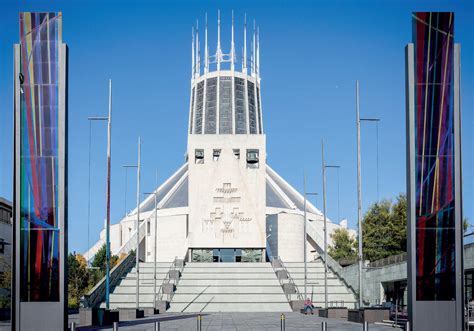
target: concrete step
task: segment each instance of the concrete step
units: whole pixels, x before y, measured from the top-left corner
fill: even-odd
[[[236,304],[231,302],[227,303],[220,302],[218,303],[209,302],[195,303],[173,303],[172,301],[170,309],[169,308],[168,312],[289,312],[292,310],[287,302],[279,303],[259,303],[249,302]]]
[[[190,273],[203,273],[212,274],[217,272],[220,273],[236,273],[234,272],[245,274],[261,273],[264,274],[270,273],[274,273],[274,271],[271,267],[259,268],[252,269],[250,268],[240,268],[236,267],[228,268],[214,268],[208,267],[210,268],[200,267],[193,267],[191,268],[187,266],[183,269],[183,272]]]
[[[270,294],[261,294],[255,295],[255,293],[241,294],[231,293],[233,294],[209,294],[205,293],[201,294],[183,294],[176,292],[172,300],[173,303],[206,302],[220,303],[224,302],[235,303],[244,303],[248,302],[261,303],[274,303],[279,302],[284,303],[288,303],[286,297],[282,292],[278,293]]]
[[[202,280],[213,279],[230,279],[228,280],[237,279],[275,279],[275,273],[242,273],[238,272],[232,273],[193,273],[195,272],[190,273],[186,271],[182,275],[181,280],[192,279],[198,279]]]
[[[241,263],[235,262],[223,263],[201,262],[188,262],[185,264],[185,268],[196,268],[194,267],[203,268],[249,268],[253,269],[264,268],[272,268],[270,263],[265,262],[249,263]]]
[[[204,286],[208,285],[213,286],[224,286],[232,284],[232,286],[277,286],[280,284],[275,275],[273,279],[270,278],[266,279],[233,279],[231,283],[229,279],[194,279],[184,278],[179,281],[179,286]],[[216,275],[217,278],[221,275]]]
[[[122,279],[118,286],[116,288],[124,286],[129,287],[135,287],[136,283],[136,279],[134,278],[124,278],[126,279]],[[139,282],[139,286],[152,286],[153,284],[153,279],[140,279]],[[157,279],[156,282],[156,283],[160,287],[163,282],[163,280]]]
[[[213,286],[182,286],[180,283],[175,293],[186,294],[198,294],[203,292],[207,294],[272,294],[276,293],[281,294],[282,290],[279,285],[271,286]]]

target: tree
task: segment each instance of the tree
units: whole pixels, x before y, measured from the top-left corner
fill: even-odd
[[[102,277],[105,276],[106,268],[106,245],[104,244],[97,252],[92,263],[92,267],[97,268],[101,271],[102,275]],[[111,269],[118,263],[119,257],[116,255],[111,255],[110,258],[110,269]]]
[[[405,195],[400,194],[394,204],[389,200],[385,200],[372,204],[364,216],[362,225],[363,239],[363,251],[364,259],[372,261],[378,260],[392,255],[396,255],[405,252],[407,247],[407,218],[406,213],[407,203]]]
[[[71,308],[77,308],[80,302],[80,298],[85,294],[87,288],[89,288],[90,280],[89,270],[87,268],[87,264],[85,259],[82,255],[78,254],[74,254],[70,253],[68,256],[68,306]]]
[[[328,254],[333,258],[338,261],[344,259],[348,260],[352,260],[357,258],[357,252],[355,248],[356,240],[348,233],[347,229],[341,228],[337,228],[330,236],[332,240],[333,245],[329,247]]]

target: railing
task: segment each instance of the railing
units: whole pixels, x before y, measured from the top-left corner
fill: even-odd
[[[183,258],[183,263],[181,267],[177,267],[177,263],[178,259],[176,256],[170,267],[160,287],[156,296],[158,299],[158,301],[166,301],[171,302],[172,299],[174,295],[174,290],[169,293],[164,293],[164,289],[166,285],[171,283],[171,279],[170,276],[173,272],[174,271],[179,271],[179,275],[181,275],[182,272],[184,267],[184,260]],[[178,284],[180,279],[180,276],[179,276],[173,284],[176,288]],[[163,299],[165,295],[167,296],[166,300],[163,300]]]
[[[303,296],[300,292],[298,287],[291,276],[283,262],[279,256],[275,257],[273,257],[273,261],[278,261],[280,265],[279,269],[285,271],[286,274],[288,278],[288,283],[284,283],[284,279],[279,279],[276,268],[274,267],[272,262],[272,267],[274,271],[277,276],[279,282],[283,289],[284,284],[292,284],[295,289],[298,301],[299,300],[304,300]],[[284,293],[287,298],[288,302],[290,302],[292,298],[292,294],[290,293]]]
[[[122,260],[110,271],[109,278],[109,286],[110,292],[118,284],[125,274],[129,272],[133,267],[135,263],[135,253],[131,252]],[[86,308],[94,308],[99,307],[100,303],[105,300],[106,288],[106,277],[103,277],[81,300],[81,307]]]
[[[126,254],[131,251],[135,249],[136,249],[137,243],[136,237],[137,235],[137,231],[135,230],[132,235],[126,242],[126,243],[121,246],[116,252],[113,252],[114,255],[118,255],[119,256],[124,253]],[[141,225],[140,223],[139,228],[140,241],[145,237],[146,233],[146,221],[141,221]]]
[[[369,268],[380,268],[388,265],[400,263],[407,261],[407,253],[402,253],[400,254],[391,256],[372,262],[369,264]]]
[[[346,287],[352,291],[354,295],[357,295],[357,291],[348,283],[342,275],[343,269],[341,265],[336,261],[327,253],[327,262],[328,268],[330,268],[337,277],[343,282]],[[322,237],[316,231],[310,222],[307,226],[307,234],[309,234],[316,243],[316,249],[320,257],[323,262],[325,261],[325,255],[322,247],[324,247],[324,241]]]

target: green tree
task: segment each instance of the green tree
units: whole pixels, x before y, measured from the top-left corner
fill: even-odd
[[[348,260],[352,260],[357,258],[357,252],[355,248],[356,242],[355,238],[351,237],[347,229],[341,228],[337,228],[330,236],[332,240],[333,245],[329,247],[328,254],[337,261],[345,259]]]
[[[401,194],[397,197],[396,202],[392,204],[390,200],[384,200],[373,204],[369,209],[364,216],[362,225],[363,239],[363,249],[364,259],[372,261],[378,260],[392,255],[396,255],[405,252],[407,247],[407,218],[406,213],[407,203],[405,195]]]
[[[105,276],[106,268],[106,245],[104,244],[97,252],[94,257],[94,259],[92,263],[92,267],[94,268],[98,268],[98,270],[100,270],[102,277]],[[119,257],[116,255],[111,255],[110,260],[110,267],[111,269],[118,263]]]
[[[80,299],[85,293],[90,284],[90,277],[86,262],[84,258],[79,254],[74,254],[70,253],[68,256],[68,305],[71,308],[75,308],[79,307]]]

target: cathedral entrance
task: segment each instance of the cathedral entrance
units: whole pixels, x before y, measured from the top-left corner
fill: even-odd
[[[213,262],[241,262],[242,253],[242,249],[235,249],[223,248],[221,249],[213,249]]]
[[[199,248],[198,249],[192,248],[190,254],[190,262],[207,262],[222,263],[245,262],[260,262],[265,261],[265,253],[263,249],[247,248],[209,248],[205,249]]]

